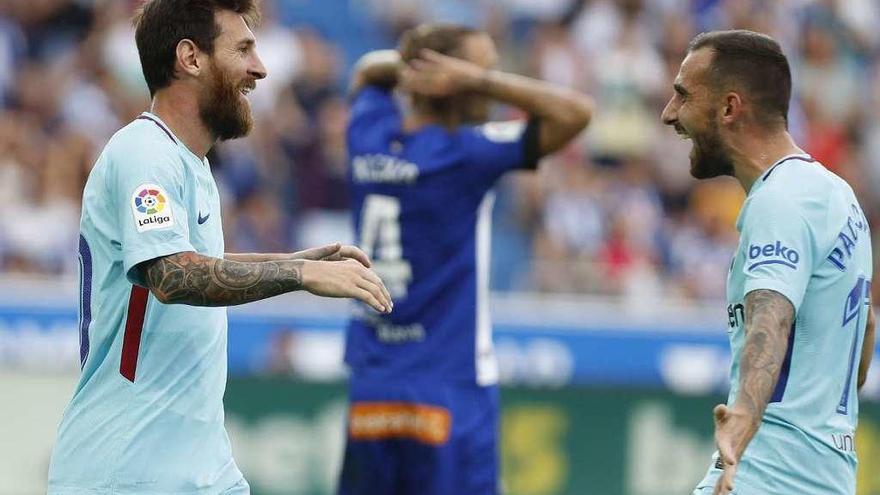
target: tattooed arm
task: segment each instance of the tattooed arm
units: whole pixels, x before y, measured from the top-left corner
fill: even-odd
[[[735,402],[731,407],[720,405],[714,409],[716,431],[715,435],[724,472],[715,487],[715,494],[726,494],[733,489],[733,481],[738,462],[749,443],[760,427],[764,412],[776,386],[787,350],[788,340],[795,314],[793,305],[784,295],[771,290],[754,290],[745,296],[745,343],[740,357],[739,388]]]
[[[860,390],[867,379],[868,372],[874,354],[875,346],[875,318],[873,306],[869,304],[867,322],[860,360],[857,385]]]
[[[354,259],[335,262],[302,260],[239,262],[211,257],[192,252],[182,252],[148,261],[138,265],[146,285],[160,302],[168,304],[185,304],[197,306],[226,306],[242,304],[293,291],[304,289],[316,295],[330,297],[349,297],[359,299],[381,312],[389,312],[392,304],[383,283],[376,274]]]

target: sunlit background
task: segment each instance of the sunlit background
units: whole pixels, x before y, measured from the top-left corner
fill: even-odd
[[[877,233],[880,205],[880,4],[873,0],[265,0],[263,23],[255,35],[269,75],[251,96],[257,124],[250,138],[218,145],[209,156],[221,194],[228,252],[285,251],[351,238],[345,170],[346,85],[354,61],[369,49],[393,47],[400,32],[423,21],[450,21],[486,28],[499,44],[504,69],[556,82],[592,94],[599,105],[591,129],[565,151],[545,160],[538,174],[512,174],[499,183],[493,231],[493,315],[503,382],[502,475],[509,495],[667,495],[689,493],[707,468],[712,448],[711,406],[725,398],[728,361],[724,292],[726,272],[738,239],[734,224],[744,195],[735,180],[693,181],[688,173],[689,144],[659,123],[659,113],[671,93],[671,82],[693,34],[710,29],[747,28],[771,34],[784,45],[795,74],[789,129],[804,149],[852,184]],[[47,464],[60,414],[70,397],[78,375],[76,243],[83,181],[110,135],[149,106],[129,20],[136,0],[0,0],[0,445],[0,495],[44,494]],[[295,295],[230,311],[227,420],[237,460],[257,495],[332,494],[341,457],[345,409],[345,371],[341,359],[347,303]],[[880,493],[880,367],[875,365],[865,392],[857,443],[860,457],[859,495]],[[497,119],[518,118],[516,109],[498,108]]]

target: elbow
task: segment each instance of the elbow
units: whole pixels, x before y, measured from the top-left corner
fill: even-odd
[[[579,122],[582,130],[588,126],[592,119],[594,113],[595,103],[591,97],[585,95],[581,95],[577,105]]]
[[[163,304],[173,304],[174,302],[170,296],[165,292],[157,289],[153,287],[148,287],[150,292],[156,300]]]
[[[577,133],[581,132],[588,126],[592,119],[594,111],[594,102],[592,98],[584,94],[576,93],[569,99],[569,103],[566,106],[566,112],[562,119],[563,123],[573,131]]]

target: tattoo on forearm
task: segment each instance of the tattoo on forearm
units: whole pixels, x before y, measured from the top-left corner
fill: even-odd
[[[169,304],[177,303],[201,306],[231,306],[263,299],[302,288],[302,261],[235,262],[206,256],[191,252],[184,252],[160,258],[147,263],[144,269],[144,277],[147,285],[159,300]]]
[[[773,290],[757,290],[748,293],[745,299],[745,316],[746,340],[740,360],[740,389],[736,400],[737,404],[743,406],[759,422],[776,386],[787,349],[787,344],[794,314],[794,309],[787,298]]]

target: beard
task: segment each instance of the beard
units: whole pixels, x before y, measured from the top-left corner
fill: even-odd
[[[207,90],[203,92],[199,102],[199,113],[202,121],[214,136],[221,141],[242,137],[247,135],[253,127],[253,119],[249,104],[240,91],[241,87],[233,82],[230,76],[215,65],[213,69],[215,75],[212,79]]]
[[[722,176],[734,176],[734,170],[733,163],[726,148],[722,142],[719,134],[718,127],[713,115],[709,119],[710,124],[708,131],[691,134],[693,145],[690,155],[690,174],[697,179],[707,179]]]

